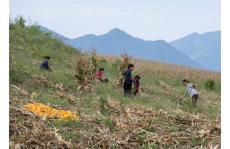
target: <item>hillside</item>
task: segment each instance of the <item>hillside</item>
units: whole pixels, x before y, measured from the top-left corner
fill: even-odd
[[[109,55],[114,55],[118,56],[124,51],[129,54],[136,58],[144,59],[148,60],[152,60],[173,64],[178,64],[190,67],[199,68],[203,68],[198,64],[187,56],[179,51],[163,40],[149,41],[143,40],[139,38],[134,37],[121,30],[117,28],[116,28],[114,29],[113,29],[107,33],[100,35],[97,36],[93,34],[86,35],[78,38],[73,39],[66,41],[64,39],[64,42],[76,48],[78,48],[89,51],[96,47],[98,54]],[[52,32],[55,36],[56,32]],[[60,39],[59,35],[56,39]]]
[[[109,83],[106,84],[94,83],[94,91],[86,93],[78,91],[78,85],[73,68],[75,64],[73,59],[75,55],[79,55],[79,50],[66,45],[62,42],[54,38],[48,33],[41,32],[38,26],[33,25],[26,27],[18,21],[10,23],[10,110],[10,148],[121,148],[200,148],[198,147],[208,148],[215,147],[220,148],[220,73],[216,73],[188,68],[176,65],[170,65],[162,63],[135,59],[132,61],[135,65],[134,74],[140,74],[142,78],[141,81],[142,90],[139,96],[128,98],[123,96],[122,88],[116,87],[117,74],[116,67],[119,57],[108,57],[98,56],[98,65],[105,68]],[[25,109],[24,105],[33,102],[39,102],[58,109],[73,111],[79,116],[79,120],[68,120],[50,119],[46,116],[41,118],[37,116]],[[178,107],[175,100],[180,97],[184,92],[184,88],[181,83],[182,78],[188,78],[191,82],[195,84],[200,94],[200,98],[196,109],[192,105],[191,100],[188,96]],[[53,71],[49,72],[45,71],[41,71],[38,67],[44,55],[48,55],[51,57],[50,61]],[[208,78],[214,80],[215,84],[213,90],[207,87]]]
[[[210,32],[202,34],[194,33],[177,40],[171,42],[170,44],[182,52],[187,55],[192,59],[203,66],[211,70],[220,71],[221,69],[221,33],[220,31],[216,31],[214,32]]]

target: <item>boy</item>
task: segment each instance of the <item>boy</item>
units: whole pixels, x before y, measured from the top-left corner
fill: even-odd
[[[191,98],[192,96],[192,103],[195,108],[196,106],[196,104],[199,96],[197,90],[195,89],[193,84],[189,83],[189,81],[185,79],[183,81],[184,86],[186,86],[186,91],[184,95],[178,100],[182,100],[187,94],[187,92],[190,96]]]
[[[45,56],[44,59],[40,65],[40,69],[42,69],[46,70],[51,71],[51,69],[49,65],[49,61],[50,57],[49,56]]]
[[[104,68],[100,68],[99,71],[96,72],[95,77],[97,79],[101,82],[107,83],[108,81],[108,80],[106,77],[104,80],[104,70],[105,72]]]
[[[129,64],[128,67],[128,68],[124,74],[124,76],[125,80],[123,85],[124,91],[124,95],[126,95],[130,96],[131,95],[132,85],[132,80],[133,82],[132,76],[132,72],[134,68],[134,65],[133,64]]]
[[[136,95],[138,92],[139,94],[140,82],[141,77],[138,75],[137,74],[134,78],[133,82],[134,86],[134,90],[133,94]]]

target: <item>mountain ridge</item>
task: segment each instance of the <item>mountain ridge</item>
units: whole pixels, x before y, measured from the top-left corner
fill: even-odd
[[[131,55],[136,58],[140,58],[142,59],[159,61],[169,63],[201,68],[201,66],[182,53],[169,44],[164,40],[154,40],[156,41],[144,40],[142,39],[137,37],[133,37],[133,36],[120,29],[116,28],[114,28],[106,33],[99,35],[94,35],[90,34],[73,39],[70,43],[71,46],[78,48],[91,50],[92,48],[96,48],[98,53],[101,54],[113,55],[117,56],[119,55],[124,51],[130,55]],[[175,57],[175,59],[171,59],[171,57]]]
[[[99,35],[91,34],[87,34],[76,38],[65,40],[63,41],[61,37],[60,39],[65,43],[79,49],[91,51],[94,48],[96,48],[99,54],[108,55],[112,55],[119,56],[122,52],[126,52],[127,54],[131,55],[135,58],[150,60],[168,63],[175,64],[183,65],[189,67],[203,69],[210,69],[205,67],[204,67],[182,51],[178,49],[171,43],[177,40],[175,40],[169,43],[164,40],[146,40],[133,36],[118,28],[113,28],[107,32]],[[195,32],[190,34],[194,39],[202,34]]]
[[[213,32],[208,32],[201,34],[190,34],[174,41],[170,42],[170,44],[183,53],[187,55],[189,55],[190,58],[209,69],[215,70],[216,71],[220,71],[221,69],[220,63],[221,61],[221,31],[211,31]]]

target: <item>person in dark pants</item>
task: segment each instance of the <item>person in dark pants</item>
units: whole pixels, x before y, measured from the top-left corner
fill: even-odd
[[[134,88],[133,94],[136,95],[139,93],[140,83],[140,79],[142,78],[138,75],[136,75],[133,80]]]
[[[131,95],[132,85],[132,80],[133,82],[132,76],[132,72],[134,68],[134,65],[133,64],[129,64],[128,67],[128,68],[124,74],[124,76],[125,80],[123,85],[124,91],[124,95],[126,95],[130,96]]]
[[[186,90],[184,94],[179,100],[180,102],[188,93],[192,99],[192,103],[195,108],[196,106],[196,104],[199,97],[199,95],[197,91],[198,90],[196,90],[194,85],[190,83],[189,82],[189,81],[185,79],[182,81],[184,86],[186,86]]]
[[[45,56],[44,59],[40,65],[40,69],[51,71],[51,69],[49,65],[49,61],[50,57],[49,56]]]

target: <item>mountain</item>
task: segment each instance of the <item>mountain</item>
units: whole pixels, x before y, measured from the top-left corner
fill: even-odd
[[[201,68],[201,66],[184,54],[163,40],[149,41],[143,40],[139,38],[134,37],[121,30],[117,28],[116,28],[106,33],[98,36],[93,34],[89,34],[81,37],[70,40],[68,43],[74,47],[88,50],[92,50],[92,48],[96,48],[97,52],[97,53],[101,54],[110,55],[116,55],[116,56],[120,55],[124,51],[135,58],[145,59],[149,60],[153,60],[163,62],[174,64],[178,64],[197,68]]]
[[[182,52],[187,55],[193,60],[205,67],[211,70],[220,71],[221,69],[221,33],[220,31],[216,31],[214,32],[209,32],[202,34],[197,33],[193,33],[180,39],[173,41],[170,44]]]
[[[64,43],[68,44],[71,39],[60,34],[55,32],[55,31],[49,29],[43,26],[39,26],[39,27],[42,32],[51,33],[53,37],[58,39],[64,42]]]

